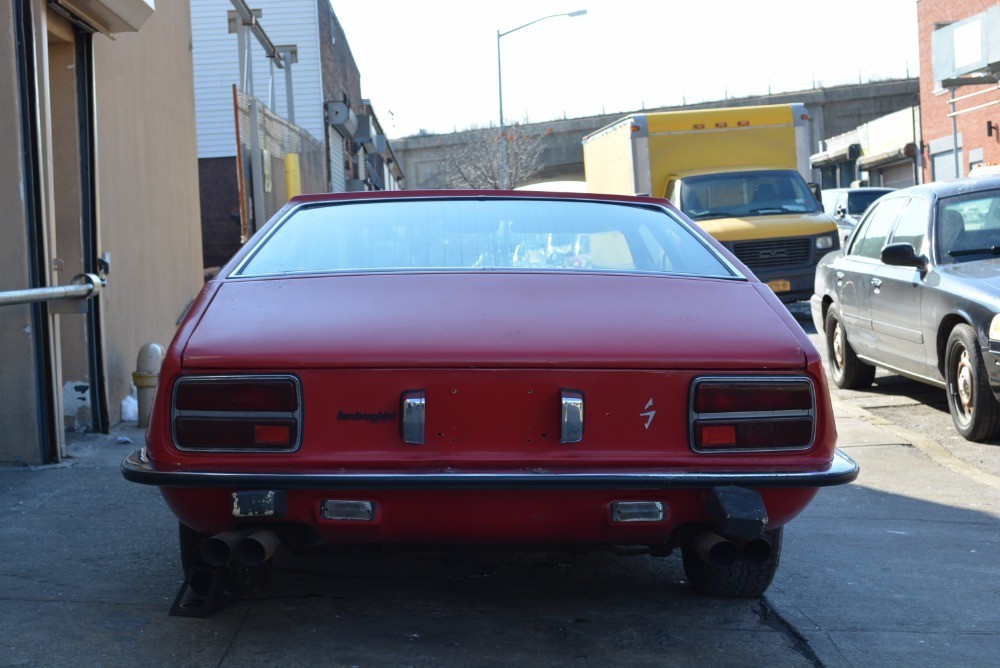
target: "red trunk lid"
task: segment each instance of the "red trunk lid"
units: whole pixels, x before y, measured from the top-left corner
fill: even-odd
[[[536,367],[645,369],[802,369],[806,359],[799,339],[772,308],[767,308],[754,285],[745,281],[654,276],[575,275],[486,272],[480,274],[434,273],[329,276],[225,281],[183,349],[184,368],[264,369],[446,367],[513,368]]]

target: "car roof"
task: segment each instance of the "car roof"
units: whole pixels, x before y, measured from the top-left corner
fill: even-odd
[[[947,197],[973,192],[996,189],[1000,189],[1000,176],[985,176],[981,177],[969,177],[947,181],[937,181],[918,185],[896,191],[891,196],[923,195],[931,199]]]

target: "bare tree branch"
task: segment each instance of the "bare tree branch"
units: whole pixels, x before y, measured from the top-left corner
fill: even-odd
[[[496,128],[474,128],[465,132],[465,141],[451,145],[445,150],[444,181],[448,188],[497,189],[501,188],[500,167],[500,139]],[[512,188],[527,184],[541,169],[542,136],[529,134],[519,125],[506,127],[508,184]]]

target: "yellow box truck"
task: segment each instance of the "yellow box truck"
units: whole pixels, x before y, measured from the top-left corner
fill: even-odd
[[[838,228],[832,218],[825,214],[805,179],[809,177],[809,117],[802,103],[632,114],[583,138],[584,162],[588,190],[593,193],[644,194],[667,198],[735,254],[748,267],[785,302],[808,299],[812,293],[815,269],[820,257],[839,246]]]

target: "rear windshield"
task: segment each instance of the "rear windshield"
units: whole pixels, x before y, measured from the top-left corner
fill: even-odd
[[[307,206],[295,210],[266,237],[235,272],[236,277],[308,273],[426,270],[521,270],[682,274],[713,277],[733,277],[737,275],[721,257],[681,221],[660,208],[598,202],[533,199],[466,199],[389,200],[353,202]]]

